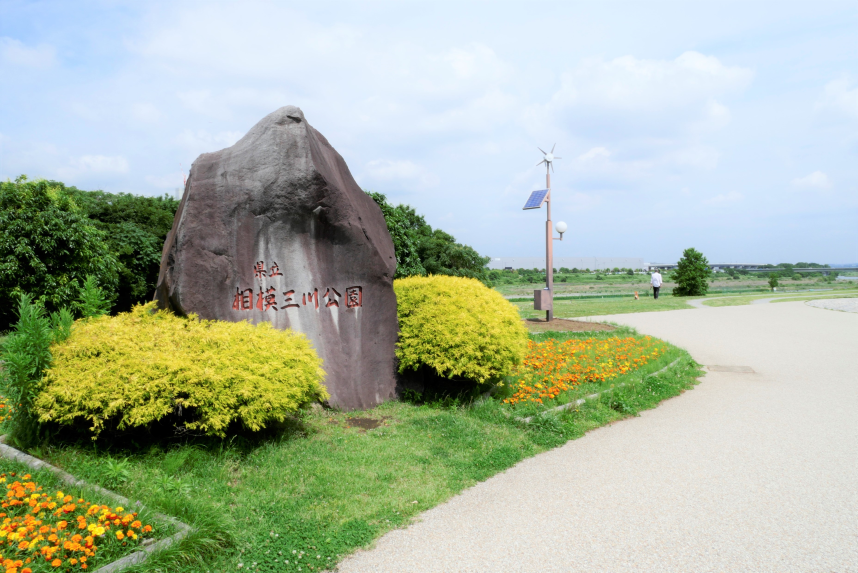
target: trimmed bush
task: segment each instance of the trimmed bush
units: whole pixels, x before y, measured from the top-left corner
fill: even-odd
[[[522,360],[527,348],[528,335],[516,307],[497,292],[488,288],[476,279],[447,276],[415,277],[394,280],[394,288],[397,298],[400,334],[396,355],[399,360],[399,371],[416,370],[424,364],[445,378],[462,377],[482,383],[496,380],[507,373]]]
[[[86,420],[95,439],[105,429],[126,429],[148,426],[168,416],[176,417],[186,429],[222,437],[231,423],[237,421],[249,430],[258,431],[275,421],[280,421],[312,400],[329,398],[323,382],[322,362],[307,339],[300,333],[277,330],[267,323],[256,325],[178,317],[167,311],[155,311],[153,302],[114,317],[102,316],[77,321],[68,339],[52,347],[53,363],[46,373],[34,407],[40,421],[67,425]]]

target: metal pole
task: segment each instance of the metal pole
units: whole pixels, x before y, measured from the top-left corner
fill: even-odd
[[[551,216],[551,189],[549,168],[550,164],[546,163],[546,186],[548,190],[546,202],[547,206],[546,239],[546,282],[549,293],[550,305],[550,309],[546,311],[546,319],[549,323],[553,318],[553,234]]]

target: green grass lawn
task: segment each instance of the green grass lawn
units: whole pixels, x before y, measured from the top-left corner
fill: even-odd
[[[803,301],[810,300],[829,299],[846,298],[853,298],[858,297],[858,292],[854,292],[852,293],[846,293],[836,294],[822,295],[811,297],[784,297],[786,298],[771,301],[772,303],[789,302]]]
[[[755,300],[770,298],[774,298],[773,302],[808,300],[831,298],[853,297],[858,295],[858,291],[851,291],[847,292],[839,291],[830,291],[828,292],[810,293],[806,296],[802,295],[798,297],[796,293],[771,293],[762,295],[746,296],[739,296],[723,298],[714,298],[703,302],[704,305],[714,307],[745,305],[751,304]]]
[[[240,436],[221,441],[178,436],[168,443],[57,442],[35,449],[32,453],[84,479],[107,486],[134,500],[139,499],[198,528],[187,540],[138,567],[135,571],[231,572],[240,571],[317,571],[332,568],[340,559],[392,529],[407,525],[415,516],[528,457],[582,436],[589,430],[656,406],[660,401],[692,388],[701,372],[687,353],[672,346],[667,354],[633,372],[607,382],[574,389],[563,401],[617,384],[612,393],[561,414],[541,415],[528,425],[517,419],[539,407],[516,408],[502,403],[500,396],[463,405],[452,400],[431,404],[392,402],[362,412],[310,411],[263,439]],[[636,336],[631,330],[621,329],[615,332],[534,334],[536,340]],[[371,430],[353,426],[356,418],[369,418],[379,424]],[[679,358],[679,364],[656,377],[644,377]],[[110,470],[120,459],[128,460],[123,473]],[[668,296],[662,304],[673,302]]]
[[[658,299],[645,298],[635,301],[633,297],[623,298],[587,299],[582,300],[554,299],[554,316],[560,318],[572,318],[576,317],[674,310],[693,308],[685,301],[699,297],[676,297],[669,295],[662,296]],[[523,318],[545,318],[545,311],[534,310],[532,301],[512,303],[518,307]]]

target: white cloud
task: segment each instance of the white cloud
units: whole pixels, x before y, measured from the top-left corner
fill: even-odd
[[[153,186],[162,189],[169,189],[182,188],[185,175],[182,171],[174,173],[160,176],[146,176],[145,180]]]
[[[601,203],[601,199],[598,195],[576,192],[570,195],[564,196],[563,200],[565,209],[563,211],[580,212],[590,210],[597,206]]]
[[[576,105],[586,104],[619,109],[645,111],[692,103],[706,107],[712,98],[720,94],[740,91],[749,85],[754,73],[748,68],[724,66],[717,58],[694,52],[686,52],[674,60],[645,60],[626,55],[609,61],[598,59],[585,60],[582,65],[563,74],[560,89],[553,98],[555,104]]]
[[[398,181],[416,183],[423,187],[431,187],[438,184],[438,178],[423,167],[408,160],[372,160],[365,165],[365,175],[368,179],[381,182]]]
[[[706,169],[710,170],[716,167],[720,158],[720,152],[714,148],[702,145],[693,145],[676,150],[666,156],[670,161],[678,165]]]
[[[804,177],[793,179],[792,184],[797,187],[806,188],[826,189],[830,187],[831,183],[828,177],[824,172],[818,171],[814,171],[814,172]]]
[[[822,94],[815,104],[815,111],[825,111],[845,115],[851,118],[858,119],[858,84],[850,80],[850,78],[844,75],[840,78],[827,83]]]
[[[244,134],[237,131],[224,131],[212,134],[206,130],[194,130],[186,129],[175,137],[174,142],[194,153],[214,152],[231,146],[239,140]]]
[[[162,114],[156,106],[150,103],[136,103],[131,106],[131,114],[134,119],[143,123],[156,123],[162,118]]]
[[[77,172],[95,173],[97,174],[106,173],[114,173],[118,174],[127,173],[129,169],[129,163],[124,157],[120,156],[87,155],[70,160],[71,168]]]
[[[744,198],[742,194],[736,191],[732,191],[725,194],[721,194],[704,200],[703,203],[709,205],[719,205],[735,203],[740,201]]]
[[[577,159],[582,162],[587,162],[605,158],[608,158],[611,154],[607,148],[603,147],[594,147],[585,153],[579,156]]]
[[[46,68],[52,66],[55,62],[55,50],[53,46],[46,44],[40,44],[34,47],[28,47],[18,40],[8,37],[0,37],[0,59],[8,63],[25,67]]]

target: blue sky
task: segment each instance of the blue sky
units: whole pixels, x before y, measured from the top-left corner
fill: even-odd
[[[545,186],[538,147],[556,146],[552,217],[570,225],[554,256],[635,256],[651,262],[674,262],[685,248],[694,246],[714,262],[858,262],[858,3],[852,2],[299,2],[0,2],[0,178],[28,175],[62,180],[79,188],[153,195],[174,192],[197,155],[231,145],[266,114],[283,105],[297,105],[345,158],[358,184],[414,206],[431,223],[489,256],[539,256],[543,251],[544,212],[520,210],[530,191]]]

